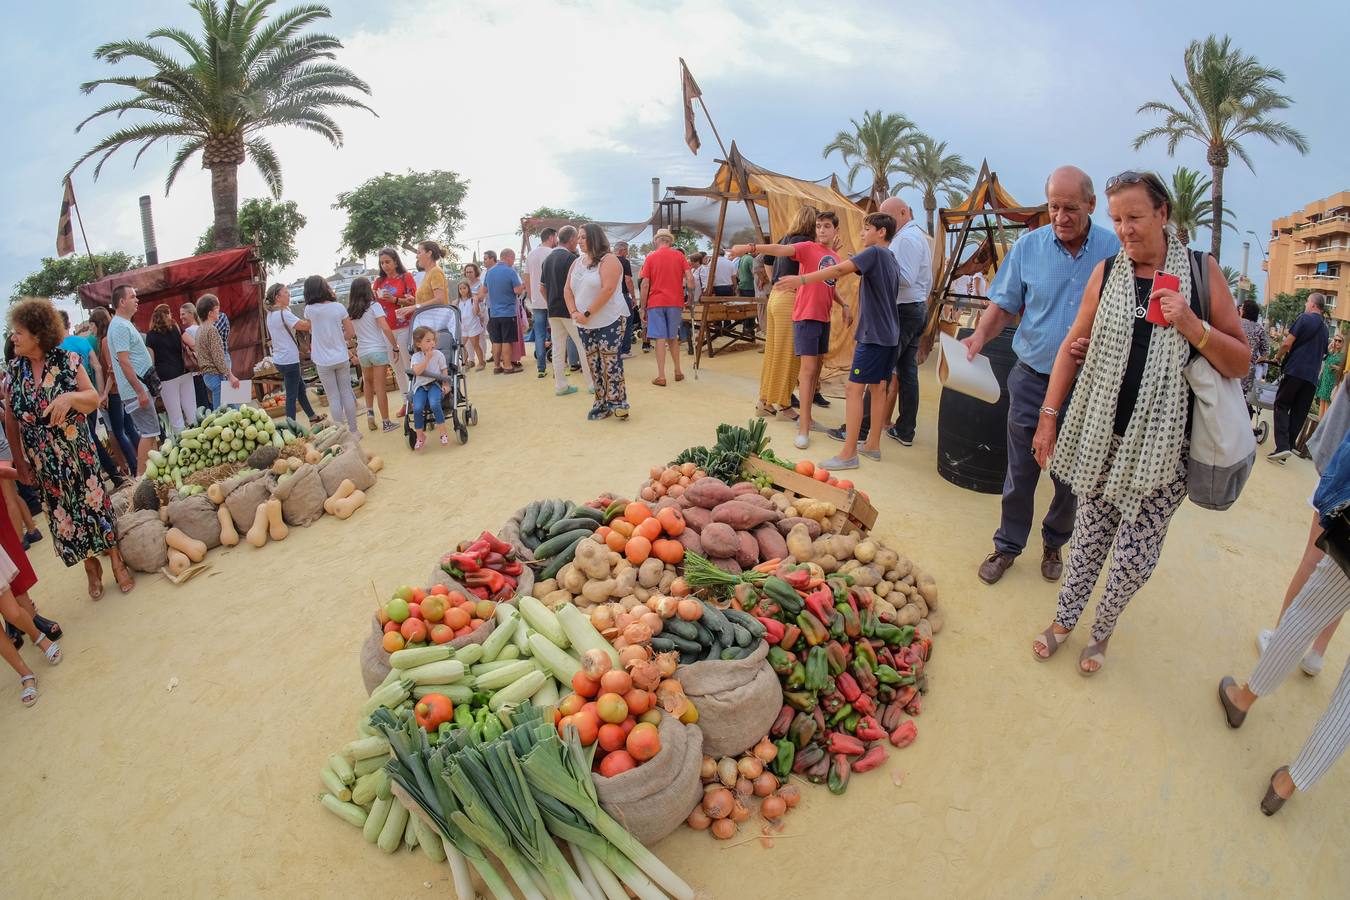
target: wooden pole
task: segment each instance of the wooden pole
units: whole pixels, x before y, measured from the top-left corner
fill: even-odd
[[[714,254],[710,267],[705,292],[711,290],[717,255],[720,249],[729,199],[724,195],[721,200],[720,211],[713,248]],[[704,339],[707,328],[707,318],[705,314],[701,321],[698,336],[698,342],[695,349],[695,363],[694,368],[696,376],[700,366]],[[703,296],[699,297],[699,303],[703,304]]]
[[[91,248],[89,244],[83,223],[78,202],[73,204],[75,212],[76,218],[80,230],[82,239],[86,246],[86,252],[89,258],[94,271],[96,280],[102,279],[104,276],[100,262],[93,256]]]
[[[724,158],[727,158],[729,155],[712,119],[707,107],[700,94],[697,98],[701,108],[702,108],[722,152]]]

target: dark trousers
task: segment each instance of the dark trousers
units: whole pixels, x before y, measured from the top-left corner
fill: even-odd
[[[1290,451],[1296,446],[1298,437],[1305,423],[1315,395],[1315,386],[1313,382],[1286,374],[1281,379],[1276,395],[1273,412],[1275,444],[1275,452]]]
[[[1050,376],[1041,374],[1020,362],[1012,368],[1008,378],[1009,408],[1007,426],[1007,471],[1003,490],[1001,523],[994,536],[995,549],[1000,553],[1016,556],[1024,550],[1032,525],[1036,489],[1042,471],[1034,456],[1032,445]],[[1070,488],[1052,475],[1054,497],[1042,523],[1042,541],[1046,548],[1059,548],[1068,541],[1072,533],[1077,502]]]
[[[634,337],[637,333],[640,322],[636,307],[630,304],[627,316],[628,320],[622,337],[620,351],[621,355],[629,353],[631,350]]]
[[[105,411],[108,428],[111,438],[117,441],[131,475],[137,475],[137,456],[136,449],[140,438],[133,423],[127,416],[119,394],[109,394],[107,407]]]
[[[283,383],[285,402],[285,411],[288,418],[294,420],[296,415],[298,402],[309,419],[313,420],[317,416],[309,401],[302,376],[300,362],[290,364],[277,364],[276,367],[283,376]]]
[[[895,427],[898,436],[911,442],[915,434],[920,394],[917,359],[917,353],[926,317],[926,303],[904,303],[897,306],[899,322],[899,346],[895,372],[898,382],[898,414]],[[862,429],[864,435],[870,428],[870,403],[865,407]]]

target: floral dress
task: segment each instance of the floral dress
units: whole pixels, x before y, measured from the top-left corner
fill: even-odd
[[[98,476],[98,465],[85,414],[71,408],[62,427],[49,425],[45,414],[52,401],[60,394],[78,390],[73,355],[60,350],[49,355],[43,368],[41,385],[35,384],[30,360],[18,356],[9,364],[12,383],[11,406],[21,434],[23,449],[48,516],[55,549],[67,567],[116,546],[115,520],[111,502]]]

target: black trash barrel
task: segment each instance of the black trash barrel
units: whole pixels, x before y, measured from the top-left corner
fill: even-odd
[[[1001,389],[998,404],[990,404],[965,394],[944,388],[941,394],[939,412],[937,466],[940,475],[954,485],[982,493],[1001,494],[1007,469],[1006,448],[1008,404],[1007,382],[1010,371],[1017,361],[1011,345],[1016,328],[1005,329],[985,345],[981,353],[988,357]],[[962,339],[973,333],[973,329],[961,328],[957,336]]]

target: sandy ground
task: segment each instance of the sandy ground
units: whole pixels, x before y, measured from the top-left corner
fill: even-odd
[[[916,890],[948,896],[1251,896],[1341,896],[1350,878],[1350,771],[1345,764],[1271,820],[1256,809],[1270,771],[1294,757],[1340,678],[1348,635],[1338,635],[1319,679],[1296,674],[1235,733],[1226,728],[1213,692],[1221,674],[1247,675],[1255,662],[1254,632],[1271,623],[1306,536],[1313,469],[1297,459],[1283,469],[1261,462],[1239,506],[1223,515],[1186,505],[1175,519],[1160,570],[1121,621],[1104,672],[1089,681],[1074,672],[1081,633],[1048,665],[1032,661],[1029,643],[1051,618],[1056,591],[1038,576],[1038,545],[993,589],[974,575],[998,518],[998,498],[955,489],[935,473],[937,393],[926,370],[919,434],[912,449],[884,441],[884,457],[855,476],[882,512],[876,530],[936,574],[949,624],[938,640],[918,743],[854,783],[844,799],[812,786],[775,849],[726,846],[683,828],[656,850],[706,896],[731,897],[894,896]],[[449,873],[418,854],[385,856],[319,806],[317,772],[329,752],[351,738],[361,691],[357,656],[376,597],[422,577],[446,545],[499,523],[531,497],[633,491],[648,468],[690,444],[709,442],[718,421],[743,422],[752,411],[761,356],[745,351],[712,360],[696,380],[654,388],[652,356],[630,362],[631,422],[586,423],[586,394],[554,398],[551,380],[474,374],[470,389],[483,414],[468,444],[411,455],[397,433],[366,438],[389,463],[366,508],[346,523],[326,518],[275,546],[212,551],[210,571],[181,587],[145,574],[132,594],[89,602],[80,569],[63,570],[45,542],[34,549],[40,608],[65,626],[65,664],[52,670],[25,646],[44,693],[34,709],[21,708],[13,679],[0,704],[4,749],[6,896],[181,897],[445,896]],[[795,459],[787,423],[769,427],[779,453]],[[818,434],[809,455],[824,459],[836,446]],[[840,421],[842,401],[823,418]]]

